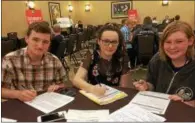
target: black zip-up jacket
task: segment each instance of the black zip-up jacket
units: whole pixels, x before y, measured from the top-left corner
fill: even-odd
[[[148,67],[148,71],[146,79],[146,81],[151,83],[154,87],[154,91],[159,92],[170,94],[176,94],[183,98],[185,100],[194,100],[195,98],[195,60],[192,60],[182,67],[178,72],[174,72],[172,68],[168,62],[166,61],[162,61],[160,58],[159,53],[157,53],[150,61]]]

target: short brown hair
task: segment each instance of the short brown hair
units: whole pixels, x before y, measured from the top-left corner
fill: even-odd
[[[54,24],[53,27],[53,31],[56,33],[60,33],[61,32],[61,28],[59,24]]]
[[[168,25],[167,26],[164,30],[159,44],[160,55],[161,60],[162,60],[166,61],[168,56],[166,55],[163,47],[164,45],[165,40],[172,34],[178,31],[184,32],[186,36],[188,39],[193,38],[194,42],[195,40],[195,38],[194,33],[191,26],[188,23],[180,21],[175,21],[177,22],[173,22]],[[188,47],[186,54],[187,58],[194,59],[194,43],[193,41],[193,45]]]
[[[145,25],[148,24],[152,24],[152,20],[150,16],[146,16],[143,21],[144,26]]]
[[[27,36],[31,36],[30,35],[33,29],[36,33],[37,32],[49,34],[51,34],[51,30],[47,22],[46,21],[43,21],[39,22],[35,22],[30,24],[27,31]]]
[[[126,24],[127,19],[122,19],[121,23],[122,25]]]

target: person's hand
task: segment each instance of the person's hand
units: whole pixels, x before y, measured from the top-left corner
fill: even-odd
[[[174,101],[180,101],[184,102],[183,98],[182,98],[177,95],[170,95],[169,98],[170,99]]]
[[[37,95],[36,91],[32,90],[23,90],[19,91],[18,95],[18,99],[22,101],[30,101],[34,99]]]
[[[62,87],[59,85],[54,85],[56,84],[52,85],[49,86],[47,91],[50,92],[52,92],[59,89],[60,88]]]
[[[195,107],[195,100],[189,101],[183,101],[185,100],[177,95],[170,95],[169,98],[170,99],[174,101],[180,101],[187,105],[194,107]]]
[[[191,100],[193,101],[184,101],[185,104],[195,108],[195,100]]]
[[[104,95],[106,91],[106,87],[102,86],[101,87],[98,83],[97,85],[92,86],[90,90],[90,93],[92,93],[98,96],[100,96]]]
[[[145,91],[149,89],[149,87],[146,81],[142,80],[137,81],[133,82],[133,84],[137,90],[141,91]]]

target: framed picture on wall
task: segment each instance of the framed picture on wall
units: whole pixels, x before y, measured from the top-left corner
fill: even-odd
[[[61,16],[61,14],[60,3],[50,2],[48,2],[49,12],[50,15],[51,25],[53,25],[57,23],[57,18],[60,18]]]
[[[128,16],[128,10],[133,8],[133,6],[132,1],[119,1],[117,2],[111,2],[111,17],[112,19],[117,18],[127,18]]]

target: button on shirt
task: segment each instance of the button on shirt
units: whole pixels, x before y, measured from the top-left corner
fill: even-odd
[[[10,53],[5,56],[2,61],[2,72],[1,76],[2,80],[2,87],[13,89],[21,90],[24,89],[33,89],[39,91],[46,90],[50,85],[64,83],[66,80],[66,74],[64,68],[61,63],[59,59],[55,56],[48,52],[44,55],[40,65],[31,65],[29,57],[27,53],[27,48],[24,48]]]
[[[126,49],[128,49],[132,48],[132,45],[130,43],[126,43],[130,41],[130,28],[129,30],[128,26],[124,25],[126,26],[124,26],[120,29],[123,35],[126,45]]]

